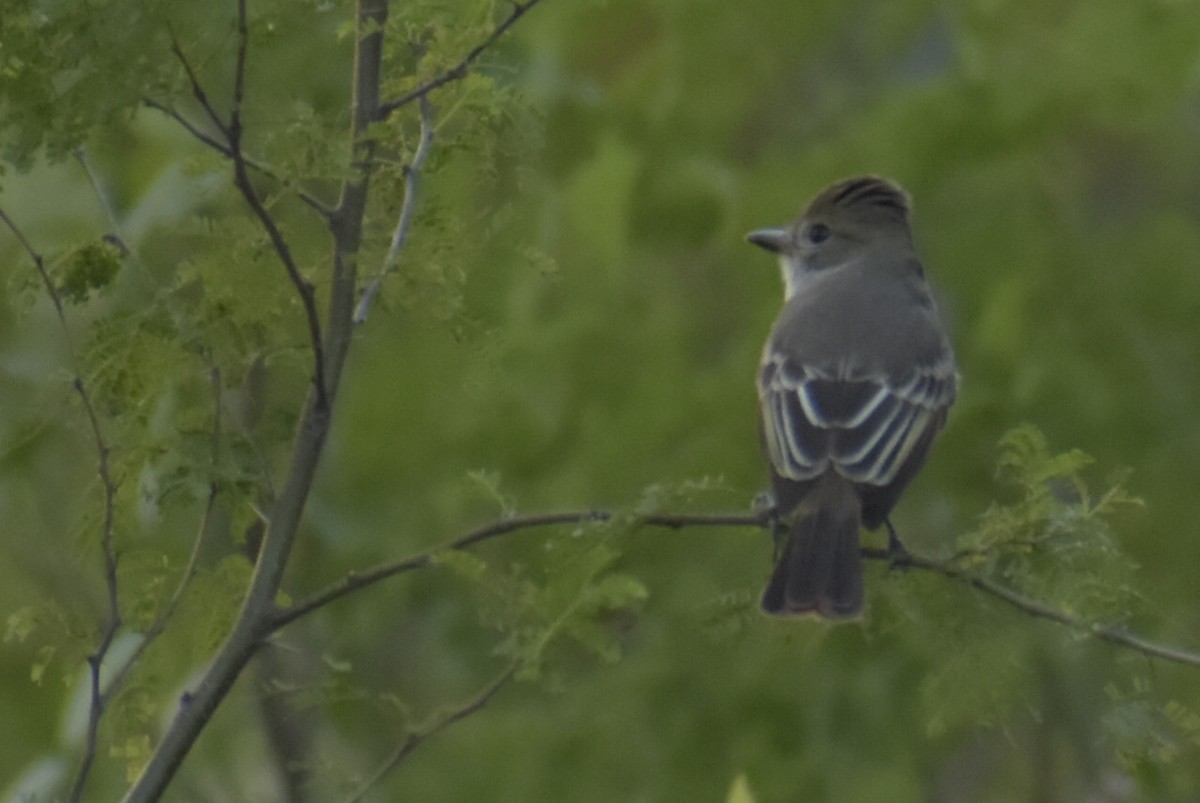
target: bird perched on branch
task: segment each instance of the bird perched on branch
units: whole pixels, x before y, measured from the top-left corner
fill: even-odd
[[[909,196],[895,183],[870,175],[840,181],[818,193],[790,226],[751,231],[748,241],[779,256],[784,286],[784,304],[764,347],[757,381],[761,440],[772,478],[776,527],[776,565],[762,598],[762,609],[773,615],[815,614],[828,620],[856,617],[864,606],[860,530],[888,524],[890,550],[899,555],[904,551],[887,517],[903,491],[920,469],[957,393],[958,377],[954,356],[912,240]]]

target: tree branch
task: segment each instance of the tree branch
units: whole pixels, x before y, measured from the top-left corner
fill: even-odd
[[[125,799],[128,803],[150,803],[160,799],[194,742],[270,630],[277,595],[329,429],[333,404],[351,339],[355,272],[374,145],[366,135],[367,124],[376,116],[384,30],[388,9],[386,0],[359,0],[356,16],[356,48],[354,58],[354,115],[350,132],[360,176],[344,185],[341,199],[330,220],[334,244],[327,347],[321,352],[325,357],[322,382],[315,382],[304,404],[293,446],[287,477],[273,505],[261,549],[245,600],[231,631],[194,691],[182,696],[179,711]],[[239,131],[230,131],[230,150],[237,155],[234,174],[248,188],[245,159],[240,153]],[[256,212],[262,207],[253,191],[244,193]],[[245,18],[244,0],[239,0],[239,16]],[[239,36],[245,36],[244,25],[239,24]]]
[[[358,261],[370,181],[375,168],[377,143],[370,128],[378,118],[382,77],[382,60],[383,32],[389,9],[388,0],[359,0],[358,56],[355,60],[349,146],[353,173],[343,182],[331,229],[334,237],[334,262],[328,314],[330,323],[328,350],[331,356],[330,371],[335,377],[339,375],[354,332],[354,313],[358,291]]]
[[[1193,652],[1153,642],[1114,626],[1091,622],[1050,607],[985,578],[954,566],[952,562],[936,560],[912,554],[895,558],[885,550],[863,549],[864,557],[879,560],[890,560],[893,565],[930,571],[965,584],[994,597],[1033,617],[1049,620],[1097,639],[1136,651],[1148,656],[1186,665],[1200,667],[1200,653]]]
[[[243,153],[243,159],[248,167],[277,182],[286,189],[292,192],[326,221],[330,219],[333,209],[314,195],[300,187],[292,180],[282,176],[274,169],[265,163]],[[142,104],[148,108],[161,112],[176,122],[198,141],[228,158],[232,159],[232,152],[228,146],[203,131],[177,110],[163,102],[149,97],[142,97]]]
[[[260,199],[248,175],[248,165],[242,152],[241,143],[243,130],[241,112],[244,96],[245,67],[247,43],[246,7],[245,0],[237,0],[238,40],[236,61],[234,97],[229,124],[224,124],[210,102],[186,56],[176,40],[172,36],[172,49],[184,68],[195,97],[205,109],[214,124],[227,139],[229,156],[234,165],[234,183],[266,232],[281,262],[303,305],[313,357],[313,381],[316,391],[316,402],[320,408],[328,410],[328,386],[326,381],[324,347],[319,315],[316,307],[315,288],[302,274],[279,227]]]
[[[236,128],[240,134],[241,126],[241,112],[243,105],[245,90],[246,59],[248,40],[247,9],[246,0],[237,0],[237,45],[235,67],[234,89],[230,128],[232,130]]]
[[[173,32],[170,31],[171,47],[173,53],[184,68],[193,95],[218,131],[227,139],[229,138],[229,128],[222,120],[209,100],[195,72]]]
[[[386,276],[395,270],[400,252],[406,242],[415,206],[415,201],[422,167],[428,154],[433,134],[432,110],[426,96],[420,96],[420,115],[421,125],[418,145],[411,162],[405,169],[405,188],[402,206],[390,246],[378,275],[364,290],[352,322],[357,326],[364,322]]]
[[[98,471],[104,491],[104,508],[101,543],[104,560],[104,572],[108,595],[108,622],[96,651],[87,658],[91,681],[91,698],[84,755],[69,800],[78,801],[82,799],[83,791],[96,752],[99,723],[104,711],[105,701],[101,687],[101,672],[104,660],[121,624],[121,617],[118,598],[117,562],[113,536],[115,485],[109,469],[109,449],[104,439],[91,399],[81,376],[76,375],[73,383],[86,411],[99,459]],[[49,291],[56,294],[44,268],[40,268]],[[62,318],[61,304],[56,300],[55,304]],[[65,317],[62,321],[65,329]]]
[[[466,549],[488,540],[525,530],[557,525],[612,521],[617,515],[607,511],[591,510],[531,515],[502,519],[453,540],[441,547],[422,552],[405,559],[360,572],[353,572],[325,589],[277,611],[269,626],[272,632],[346,595],[398,574],[429,566],[437,555],[449,551]],[[765,520],[762,516],[733,514],[729,515],[652,515],[631,519],[643,525],[674,529],[692,526],[765,526]]]
[[[459,721],[483,709],[498,692],[511,681],[521,666],[520,662],[516,662],[507,668],[471,700],[455,709],[438,715],[429,723],[419,728],[410,729],[388,759],[380,767],[372,777],[347,799],[347,803],[359,803],[367,794],[376,785],[426,740]]]
[[[378,119],[383,120],[400,108],[444,85],[464,78],[476,60],[525,14],[541,0],[528,0],[524,3],[514,2],[509,16],[496,27],[480,44],[475,47],[452,68],[399,97],[381,104],[378,110]]]
[[[613,521],[618,515],[607,511],[589,510],[514,517],[500,520],[453,540],[441,547],[416,554],[406,559],[348,575],[325,589],[276,612],[267,627],[273,632],[340,598],[392,576],[432,565],[437,555],[449,551],[467,549],[485,541],[531,529],[557,525]],[[956,567],[952,561],[941,561],[911,553],[897,556],[885,549],[865,547],[861,550],[864,559],[886,561],[893,566],[933,572],[972,587],[998,599],[1030,616],[1045,619],[1100,640],[1171,662],[1200,667],[1200,653],[1156,643],[1129,633],[1115,626],[1092,622],[1049,607],[990,580]],[[658,514],[630,518],[631,524],[674,529],[699,526],[771,528],[769,513],[759,514],[682,515]]]
[[[122,623],[118,597],[117,556],[114,541],[114,510],[117,487],[110,470],[110,450],[105,440],[95,408],[81,373],[60,295],[46,267],[44,259],[4,210],[0,207],[0,217],[31,258],[50,298],[63,333],[74,375],[72,385],[83,406],[98,457],[97,470],[104,496],[101,542],[107,598],[107,616],[97,648],[87,659],[91,685],[89,710],[84,752],[68,800],[80,801],[96,753],[98,729],[106,702],[101,687],[101,672],[104,660]]]

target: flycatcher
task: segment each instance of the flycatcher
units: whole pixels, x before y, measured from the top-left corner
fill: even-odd
[[[784,306],[765,344],[757,381],[761,442],[770,466],[777,522],[775,567],[760,604],[772,615],[814,614],[829,619],[857,617],[863,607],[863,577],[859,529],[888,525],[890,550],[903,550],[887,518],[905,487],[919,471],[956,395],[958,380],[954,356],[915,249],[909,222],[910,203],[906,192],[889,180],[868,176],[841,181],[819,192],[790,227],[758,229],[747,236],[748,241],[778,255],[784,284]]]

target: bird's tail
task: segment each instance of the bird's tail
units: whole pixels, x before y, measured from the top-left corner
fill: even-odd
[[[831,473],[821,480],[787,522],[782,547],[777,550],[776,565],[761,601],[762,608],[768,614],[782,616],[813,614],[826,619],[846,619],[858,616],[863,606],[863,573],[860,549],[861,501],[850,481]]]

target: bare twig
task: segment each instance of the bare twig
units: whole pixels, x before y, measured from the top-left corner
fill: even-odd
[[[144,97],[141,102],[147,107],[163,113],[177,122],[191,135],[205,145],[227,157],[233,157],[228,145],[219,141],[202,130],[176,109],[162,101],[148,97]],[[277,176],[265,170],[261,170],[266,174],[278,180]]]
[[[414,210],[421,169],[428,154],[433,134],[433,123],[431,106],[426,96],[420,96],[420,134],[417,148],[411,162],[405,169],[405,188],[402,205],[390,246],[378,275],[365,289],[355,312],[353,322],[357,326],[364,322],[386,276],[395,270],[399,255],[406,242]]]
[[[263,162],[243,154],[243,158],[249,168],[277,182],[286,189],[292,192],[324,219],[328,220],[332,214],[331,208],[324,202],[289,179],[279,174],[275,169]],[[176,122],[201,143],[228,158],[232,158],[232,153],[227,144],[221,142],[203,131],[177,110],[165,103],[145,96],[142,100],[143,105],[166,115]]]
[[[104,712],[105,700],[102,690],[102,674],[103,662],[122,623],[118,595],[117,556],[114,541],[114,511],[117,486],[112,476],[109,461],[110,452],[90,395],[81,373],[60,295],[46,267],[44,259],[4,210],[0,208],[0,217],[30,256],[43,282],[63,332],[74,375],[72,385],[83,406],[98,457],[98,473],[104,496],[104,509],[101,527],[101,547],[107,596],[107,616],[97,648],[88,658],[91,689],[88,721],[84,751],[69,799],[74,802],[80,800],[96,753],[99,722]]]
[[[952,562],[940,561],[913,554],[898,557],[889,555],[887,550],[863,549],[864,557],[879,560],[889,560],[894,566],[915,568],[934,572],[963,583],[994,597],[1033,617],[1049,620],[1097,639],[1136,651],[1148,656],[1186,665],[1200,667],[1200,654],[1170,646],[1155,643],[1117,627],[1089,621],[1050,607],[985,578],[954,566]]]
[[[109,228],[109,235],[125,255],[131,255],[132,252],[124,235],[114,207],[95,171],[83,148],[79,147],[74,150],[72,154],[83,169],[94,192],[108,220]]]
[[[208,116],[213,125],[228,139],[229,135],[229,128],[220,117],[209,100],[192,66],[172,30],[171,35],[171,50],[184,68],[194,97]]]
[[[83,790],[96,752],[99,723],[104,711],[106,701],[101,688],[103,662],[121,624],[121,617],[118,598],[117,559],[114,542],[114,504],[116,489],[109,467],[109,449],[104,439],[96,413],[83,379],[77,372],[73,385],[82,402],[88,418],[99,459],[98,471],[104,491],[104,508],[101,543],[104,560],[104,572],[108,595],[108,621],[97,649],[88,658],[91,681],[90,705],[84,755],[69,800],[74,801],[82,800]],[[56,292],[43,266],[38,262],[49,292],[55,296],[55,304],[66,332],[66,324]]]
[[[419,728],[409,730],[394,751],[369,780],[347,799],[347,803],[358,803],[387,775],[391,772],[423,742],[446,728],[483,709],[498,692],[512,680],[522,664],[518,662],[511,665],[468,702],[452,710],[436,715],[431,722]]]
[[[476,60],[524,15],[541,0],[529,0],[523,3],[514,2],[511,13],[480,43],[476,46],[453,67],[395,99],[382,103],[378,111],[378,119],[383,120],[400,108],[444,85],[465,77]]]
[[[49,281],[44,265],[43,257],[35,250],[22,232],[4,210],[0,207],[0,218],[12,232],[22,247],[32,258],[43,281]],[[52,287],[50,297],[61,317],[62,308],[57,293]],[[71,348],[69,341],[67,348]]]
[[[398,574],[429,566],[437,555],[452,551],[466,549],[488,540],[529,529],[568,524],[599,523],[613,520],[617,515],[607,511],[587,510],[513,517],[499,520],[451,541],[444,546],[423,552],[405,559],[360,572],[351,573],[325,589],[277,611],[270,624],[270,630],[275,631],[341,597]],[[654,515],[632,518],[632,522],[650,526],[672,529],[694,526],[764,526],[764,520],[761,516],[733,514],[729,515]]]
[[[195,97],[228,143],[228,154],[234,164],[234,183],[262,225],[300,298],[304,309],[314,363],[313,380],[318,408],[328,410],[328,387],[326,382],[324,347],[319,314],[316,307],[315,288],[302,274],[292,255],[289,244],[271,215],[262,202],[248,175],[248,165],[242,152],[241,141],[243,129],[241,115],[244,90],[247,35],[245,0],[238,0],[238,43],[233,106],[228,124],[223,123],[199,82],[197,75],[177,41],[172,36],[172,50],[183,66]]]

